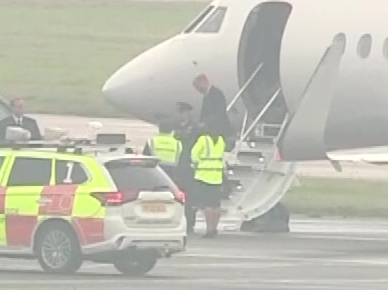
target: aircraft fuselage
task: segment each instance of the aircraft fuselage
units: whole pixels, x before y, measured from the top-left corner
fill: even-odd
[[[140,119],[153,123],[157,122],[157,116],[163,115],[168,116],[175,113],[175,103],[183,100],[192,104],[197,115],[200,110],[202,99],[192,86],[192,81],[197,73],[206,73],[214,85],[223,90],[229,103],[258,65],[263,62],[263,68],[243,96],[245,107],[242,101],[236,104],[237,111],[229,115],[236,122],[241,119],[246,106],[259,111],[279,85],[282,90],[283,105],[288,112],[295,112],[312,75],[326,50],[334,41],[342,44],[344,49],[333,91],[332,99],[325,130],[324,142],[327,150],[364,147],[388,144],[388,129],[385,128],[388,123],[388,97],[385,96],[388,91],[388,31],[385,25],[388,3],[381,0],[372,1],[364,0],[313,0],[273,1],[246,0],[242,1],[223,0],[213,2],[214,10],[221,7],[227,7],[221,25],[217,32],[198,32],[207,19],[203,19],[190,31],[183,32],[136,57],[113,75],[104,86],[104,94],[112,104]],[[310,121],[298,125],[307,127],[315,121],[313,117]]]

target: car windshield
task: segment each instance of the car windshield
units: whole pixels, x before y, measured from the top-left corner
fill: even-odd
[[[130,189],[139,191],[140,190],[163,190],[167,189],[171,190],[175,190],[176,186],[173,182],[163,170],[158,166],[148,164],[140,162],[138,163],[134,163],[129,160],[115,160],[115,161],[106,162],[105,166],[112,178],[118,190],[126,190]]]

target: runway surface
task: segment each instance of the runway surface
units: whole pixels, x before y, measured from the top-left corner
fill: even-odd
[[[167,289],[171,290],[214,289],[290,289],[329,290],[388,289],[388,278],[386,274],[388,269],[388,222],[376,221],[326,221],[296,220],[291,225],[293,234],[260,234],[222,233],[216,240],[202,240],[198,234],[190,238],[187,251],[170,259],[162,260],[148,276],[143,278],[127,278],[117,274],[112,266],[99,264],[86,263],[77,275],[67,276],[49,275],[42,272],[36,262],[16,260],[0,259],[0,289],[59,290],[97,290],[112,287],[116,290],[127,289]]]
[[[86,135],[90,133],[87,124],[91,121],[100,121],[104,126],[103,131],[106,132],[126,133],[132,144],[140,149],[144,146],[146,139],[156,132],[155,126],[136,120],[101,118],[92,118],[68,116],[48,115],[31,115],[38,120],[39,124],[42,129],[48,126],[67,128],[72,135]],[[372,179],[383,180],[387,178],[388,174],[388,166],[378,166],[362,163],[342,163],[343,168],[343,172],[336,172],[329,162],[317,162],[299,163],[297,171],[299,176],[316,176],[323,177],[346,178]]]
[[[85,262],[78,275],[66,276],[50,275],[43,273],[35,261],[0,259],[0,289],[35,290],[97,290],[112,287],[116,290],[127,289],[167,289],[171,290],[214,289],[292,289],[327,290],[388,289],[388,221],[309,220],[292,219],[290,234],[254,234],[230,232],[223,231],[216,240],[202,240],[199,235],[191,236],[186,252],[160,262],[147,278],[126,278],[117,273],[111,265],[96,264]],[[98,121],[104,124],[103,132],[117,132],[126,133],[129,139],[133,139],[133,145],[141,147],[149,136],[156,132],[155,127],[139,121],[128,120],[42,115],[34,115],[42,128],[49,126],[67,128],[72,135],[89,135],[87,124],[90,121]],[[365,178],[386,176],[385,167],[358,165],[348,166],[341,176],[322,161],[309,164],[300,164],[299,175],[355,177]],[[199,231],[203,230],[200,224]]]

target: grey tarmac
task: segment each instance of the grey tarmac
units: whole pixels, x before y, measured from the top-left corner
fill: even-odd
[[[64,276],[44,274],[35,261],[0,259],[0,289],[29,290],[104,290],[113,287],[117,290],[130,289],[185,290],[204,289],[274,289],[345,290],[372,289],[377,290],[388,289],[388,221],[376,220],[309,220],[293,217],[291,221],[291,234],[258,234],[222,231],[216,240],[203,240],[197,234],[190,238],[186,252],[175,256],[170,259],[161,260],[152,272],[145,278],[126,278],[117,273],[111,265],[97,264],[86,262],[77,275]],[[92,121],[101,121],[104,125],[103,132],[124,132],[136,147],[141,147],[147,138],[156,131],[154,126],[138,121],[122,119],[107,119],[64,116],[34,115],[42,128],[48,126],[68,128],[72,135],[88,135],[87,122]],[[343,174],[348,176],[365,178],[385,175],[385,168],[370,166],[369,171],[365,165],[349,165]],[[335,171],[322,162],[299,165],[299,174],[325,176],[335,176]],[[203,231],[203,225],[199,224],[197,231]]]
[[[189,239],[186,252],[161,261],[148,276],[141,278],[128,278],[117,273],[111,265],[85,263],[78,274],[69,276],[51,275],[42,272],[35,261],[0,259],[0,289],[31,290],[47,290],[51,289],[62,290],[100,290],[114,286],[115,290],[130,289],[167,289],[171,290],[218,289],[290,289],[329,290],[388,289],[388,278],[386,274],[388,269],[388,221],[300,220],[296,219],[291,224],[292,234],[264,234],[232,233],[222,232],[216,240],[205,240],[200,238],[200,231]],[[310,231],[314,228],[315,232]]]
[[[90,133],[87,124],[91,121],[96,121],[100,122],[104,125],[103,132],[120,133],[126,133],[128,138],[132,141],[129,143],[141,151],[148,137],[157,132],[155,126],[138,120],[128,119],[100,118],[93,118],[57,115],[45,115],[37,114],[32,116],[38,120],[39,124],[42,129],[48,126],[66,128],[73,135],[86,135]],[[383,180],[388,176],[388,166],[379,166],[362,163],[345,162],[341,164],[343,167],[343,172],[336,172],[328,161],[315,161],[313,162],[303,162],[298,164],[297,172],[299,176],[320,177],[343,178],[368,179]],[[385,152],[388,153],[388,148]]]

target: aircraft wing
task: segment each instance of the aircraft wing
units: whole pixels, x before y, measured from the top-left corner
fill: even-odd
[[[327,153],[327,157],[333,162],[349,161],[352,162],[363,162],[373,164],[381,165],[388,164],[388,146],[377,146],[375,147],[364,148],[356,149],[344,150],[332,151]]]

